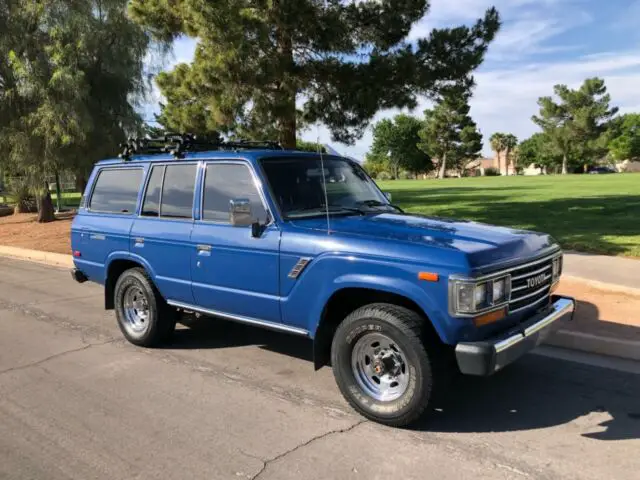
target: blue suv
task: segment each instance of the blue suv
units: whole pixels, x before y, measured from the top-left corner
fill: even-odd
[[[105,308],[114,309],[122,334],[133,344],[150,348],[168,342],[181,313],[197,313],[312,338],[315,369],[330,363],[340,390],[352,407],[371,420],[398,427],[417,420],[454,374],[491,375],[532,349],[574,311],[573,299],[553,295],[562,271],[562,250],[549,235],[470,222],[407,214],[390,202],[359,164],[343,157],[280,149],[272,144],[226,143],[209,145],[181,136],[173,147],[157,148],[138,142],[129,143],[120,158],[97,162],[72,227],[73,278],[81,283],[88,280],[104,285]]]

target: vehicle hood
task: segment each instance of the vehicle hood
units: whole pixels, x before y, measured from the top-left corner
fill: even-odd
[[[385,213],[360,216],[333,216],[330,221],[331,233],[353,235],[391,242],[410,242],[436,248],[457,250],[466,254],[469,266],[474,269],[482,269],[504,263],[533,257],[558,246],[552,237],[542,233],[495,226],[475,222],[406,214]],[[327,218],[313,218],[311,219],[297,219],[292,223],[301,228],[327,231]]]

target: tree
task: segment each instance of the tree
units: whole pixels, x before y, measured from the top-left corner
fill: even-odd
[[[568,161],[572,155],[584,162],[593,160],[604,153],[605,147],[604,135],[611,120],[618,111],[617,107],[610,107],[610,96],[607,92],[604,80],[597,78],[591,78],[586,80],[578,90],[571,90],[565,85],[555,85],[554,90],[555,95],[560,99],[558,103],[551,97],[541,97],[538,101],[540,108],[540,114],[531,118],[546,133],[556,154],[562,156],[562,173],[566,174],[568,170]]]
[[[259,2],[228,0],[224,2],[193,0],[131,0],[130,15],[150,30],[155,39],[169,42],[183,34],[199,39],[194,60],[158,77],[158,86],[168,102],[162,107],[161,120],[165,127],[191,131],[210,128],[236,132],[251,138],[272,137],[287,147],[294,147],[299,126],[318,122],[326,124],[334,141],[349,143],[360,137],[377,111],[394,107],[415,107],[419,95],[431,95],[453,83],[472,87],[472,73],[480,64],[500,25],[498,12],[492,7],[472,26],[432,30],[428,36],[413,43],[407,39],[413,25],[424,17],[429,7],[427,0],[372,0],[358,1],[326,0],[275,0]]]
[[[496,132],[490,137],[490,142],[492,150],[495,152],[498,160],[498,171],[502,173],[501,162],[501,153],[506,149],[505,142],[504,133]]]
[[[544,171],[554,168],[562,164],[562,157],[554,153],[554,149],[550,147],[551,143],[547,136],[543,133],[539,132],[521,142],[518,146],[517,165],[521,168],[526,168],[531,165]]]
[[[451,166],[460,169],[461,163],[467,159],[475,159],[479,156],[482,145],[482,136],[479,132],[475,123],[469,115],[470,107],[468,102],[470,94],[457,88],[453,88],[443,94],[438,100],[434,108],[425,110],[425,122],[419,133],[420,139],[418,146],[422,151],[434,158],[438,159],[439,178],[444,178],[447,168]]]
[[[143,64],[149,41],[143,30],[126,17],[126,0],[38,0],[33,2],[7,2],[0,6],[0,57],[9,61],[0,63],[0,106],[0,143],[4,154],[1,161],[14,171],[34,178],[39,200],[39,222],[54,219],[51,198],[45,185],[45,178],[62,170],[71,170],[84,179],[95,160],[113,152],[129,131],[133,133],[141,122],[133,104],[145,90]]]
[[[505,154],[505,171],[508,176],[510,162],[511,164],[513,160],[511,154],[518,145],[518,140],[516,136],[509,133],[503,134],[503,143]],[[515,164],[513,169],[515,175]]]
[[[373,127],[373,142],[371,150],[366,157],[369,164],[383,164],[388,166],[394,179],[398,179],[401,168],[407,170],[415,174],[424,173],[434,167],[428,156],[416,146],[420,140],[419,133],[423,123],[417,118],[401,113],[392,119],[383,119]]]
[[[608,146],[610,154],[613,159],[618,161],[629,160],[635,160],[640,158],[640,114],[635,113],[620,116],[619,125],[614,134],[616,136],[608,142]]]

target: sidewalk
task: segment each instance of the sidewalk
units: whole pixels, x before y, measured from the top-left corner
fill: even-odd
[[[613,290],[640,296],[640,259],[608,256],[574,252],[564,252],[563,278],[574,280],[580,280],[593,286],[608,290]]]

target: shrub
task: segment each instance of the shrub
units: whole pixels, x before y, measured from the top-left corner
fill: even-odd
[[[382,172],[379,172],[376,178],[378,180],[391,180],[392,178],[391,174],[385,171],[380,171]]]
[[[500,176],[501,174],[497,168],[494,167],[484,168],[484,175],[487,176]]]
[[[399,173],[398,178],[403,180],[410,179],[414,178],[412,174],[409,172],[405,170],[404,170]]]
[[[12,177],[8,183],[8,194],[15,206],[15,213],[28,213],[37,211],[36,199],[33,193],[32,183],[28,177]]]

